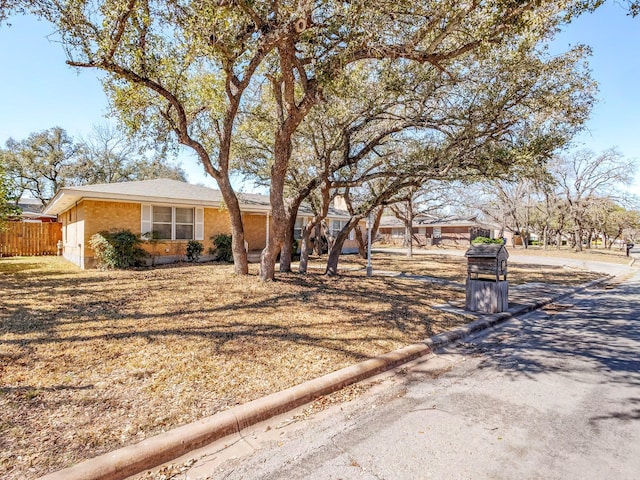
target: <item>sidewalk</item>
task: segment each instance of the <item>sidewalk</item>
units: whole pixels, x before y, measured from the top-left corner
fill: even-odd
[[[466,337],[499,324],[513,317],[536,309],[611,279],[610,275],[578,287],[569,287],[536,283],[510,287],[509,311],[497,314],[474,314],[463,310],[464,305],[449,304],[439,307],[445,310],[474,316],[476,320],[464,326],[420,342],[287,389],[156,436],[137,444],[126,447],[86,461],[74,466],[42,477],[47,480],[112,480],[128,478],[150,469],[157,469],[164,462],[187,461],[194,451],[230,435],[242,436],[244,431],[253,425],[306,404],[317,398],[331,393],[434,352]],[[433,281],[428,277],[403,275],[418,281]],[[624,268],[613,268],[612,271],[633,271],[638,269]],[[389,273],[374,271],[374,275]]]

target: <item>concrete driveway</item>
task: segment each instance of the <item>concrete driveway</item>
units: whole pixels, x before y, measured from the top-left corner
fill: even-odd
[[[366,383],[370,390],[355,400],[331,408],[308,420],[293,422],[283,416],[258,425],[231,444],[221,442],[194,456],[199,460],[179,478],[242,479],[553,479],[640,479],[640,272],[617,287],[595,288],[524,317],[510,321],[495,330],[426,359],[402,366],[394,375],[385,375]]]

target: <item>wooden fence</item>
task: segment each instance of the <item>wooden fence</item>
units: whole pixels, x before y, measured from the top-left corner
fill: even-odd
[[[0,256],[24,256],[53,255],[57,255],[57,244],[62,238],[62,225],[56,222],[40,223],[18,222],[7,222],[0,231]]]

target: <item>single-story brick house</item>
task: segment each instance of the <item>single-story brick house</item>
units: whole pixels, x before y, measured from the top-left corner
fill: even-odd
[[[418,246],[456,246],[467,247],[474,238],[481,236],[493,238],[494,234],[494,228],[477,221],[475,217],[469,218],[440,218],[429,216],[419,216],[414,219],[412,226],[413,237]],[[405,235],[405,227],[403,222],[394,216],[382,216],[378,232],[380,241],[389,244],[403,244]]]
[[[95,267],[95,260],[89,244],[90,239],[96,232],[123,229],[128,229],[141,235],[152,231],[159,232],[161,239],[156,245],[147,244],[143,247],[156,256],[156,263],[168,263],[183,259],[188,240],[197,240],[205,245],[205,254],[212,245],[211,238],[220,233],[231,233],[230,219],[219,190],[168,179],[150,180],[63,188],[53,197],[44,210],[45,214],[56,215],[62,225],[63,257],[83,268]],[[243,217],[246,244],[249,251],[260,251],[265,247],[270,229],[270,208],[269,197],[265,195],[240,193],[239,198]],[[347,212],[332,208],[328,219],[331,230],[339,230],[350,217]],[[358,250],[353,233],[342,248],[345,253]],[[311,213],[301,207],[296,227],[303,225]]]

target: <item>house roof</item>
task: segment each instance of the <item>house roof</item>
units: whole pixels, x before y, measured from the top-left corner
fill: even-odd
[[[23,212],[36,213],[41,213],[45,207],[40,200],[32,197],[23,196],[17,201],[17,205]]]
[[[399,219],[393,215],[386,215],[381,218],[380,223],[380,227],[404,228],[404,223]],[[419,217],[415,217],[413,223],[413,227],[418,226],[418,221],[426,221],[433,220],[437,217],[425,216],[421,216]]]
[[[15,219],[21,219],[26,221],[30,220],[49,219],[55,219],[57,215],[48,215],[43,213],[44,206],[40,200],[32,197],[21,196],[16,205],[20,209],[20,213],[12,217]]]
[[[81,200],[88,199],[141,203],[167,203],[183,205],[219,208],[223,202],[222,194],[219,190],[170,179],[155,179],[149,180],[104,184],[100,184],[63,188],[54,196],[44,209],[44,214],[58,214],[65,211]],[[242,211],[252,213],[267,213],[271,209],[269,196],[249,193],[237,193]],[[330,216],[339,217],[349,217],[349,213],[331,209]],[[302,207],[300,213],[306,213]]]
[[[412,228],[427,227],[477,227],[494,228],[477,221],[476,217],[465,218],[457,217],[448,217],[442,218],[426,215],[413,218]],[[380,228],[404,228],[404,224],[401,220],[394,216],[389,215],[381,218]]]

